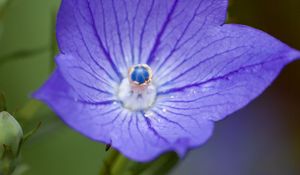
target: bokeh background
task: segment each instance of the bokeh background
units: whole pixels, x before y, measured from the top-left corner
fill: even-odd
[[[16,116],[26,131],[34,127],[39,121],[43,123],[42,127],[25,146],[22,152],[22,159],[28,168],[26,175],[90,175],[97,174],[106,153],[102,144],[96,143],[80,135],[67,127],[43,104],[30,99],[30,94],[45,81],[54,67],[54,57],[57,52],[55,37],[55,17],[59,6],[60,0],[0,0],[0,90],[4,92],[7,99],[8,110]],[[235,113],[224,120],[216,124],[214,135],[206,144],[190,152],[171,173],[171,175],[300,175],[300,60],[287,66],[276,80],[264,93],[245,108]],[[231,0],[229,11],[229,22],[245,24],[263,30],[295,48],[300,50],[300,0]]]

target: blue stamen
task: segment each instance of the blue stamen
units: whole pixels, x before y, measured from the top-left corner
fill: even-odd
[[[133,81],[140,85],[146,83],[148,80],[149,82],[150,75],[149,70],[145,67],[141,65],[138,65],[134,67],[132,72],[131,73],[130,77],[132,81]]]

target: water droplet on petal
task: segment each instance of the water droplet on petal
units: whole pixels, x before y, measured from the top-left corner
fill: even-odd
[[[150,118],[154,116],[154,113],[152,112],[147,112],[143,115],[146,117]]]

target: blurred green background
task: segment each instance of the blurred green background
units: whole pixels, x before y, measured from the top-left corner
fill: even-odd
[[[7,99],[8,112],[14,113],[26,132],[34,127],[40,120],[44,123],[38,133],[25,146],[22,153],[22,159],[29,169],[25,175],[88,175],[97,174],[102,163],[105,153],[103,145],[89,140],[63,125],[57,117],[45,106],[38,102],[30,100],[30,94],[40,86],[46,80],[54,66],[53,58],[56,53],[55,28],[55,18],[60,0],[8,0],[8,6],[4,4],[7,0],[0,0],[0,90],[4,92]],[[287,66],[278,78],[266,92],[248,106],[222,121],[216,124],[215,133],[208,143],[190,152],[186,158],[182,160],[179,166],[175,168],[171,174],[176,175],[254,175],[300,175],[300,60]],[[300,50],[300,0],[232,0],[229,10],[229,18],[231,23],[239,23],[249,25],[263,30],[295,48]]]

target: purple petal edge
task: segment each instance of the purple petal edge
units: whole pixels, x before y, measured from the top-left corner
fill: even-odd
[[[186,115],[197,115],[201,118],[214,121],[220,120],[246,105],[263,92],[279,74],[285,65],[300,58],[300,52],[284,44],[278,40],[259,30],[244,25],[226,24],[216,31],[221,35],[230,35],[230,37],[219,36],[213,36],[211,43],[215,42],[213,47],[200,48],[204,54],[199,54],[204,61],[195,59],[189,63],[180,67],[182,71],[187,70],[183,73],[179,71],[169,75],[164,81],[168,83],[163,84],[159,91],[161,97],[158,104]],[[206,55],[213,52],[213,56]],[[227,38],[220,40],[217,38]],[[168,82],[172,83],[169,87]]]

